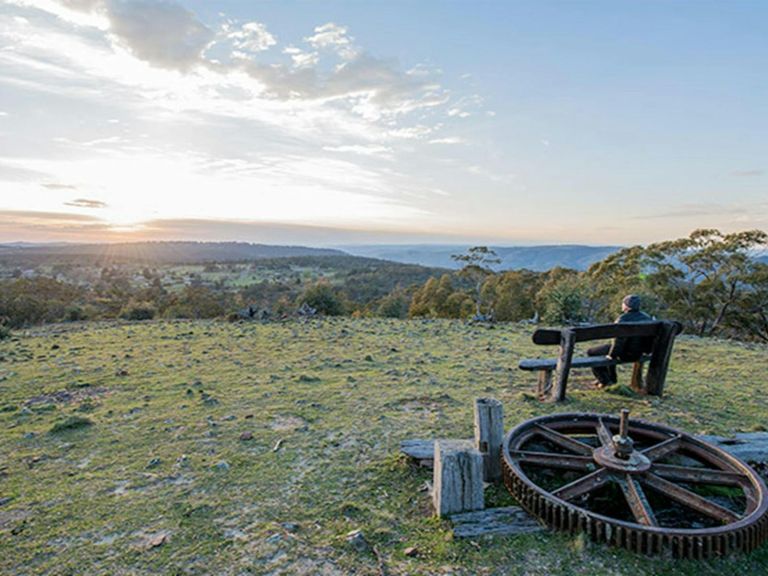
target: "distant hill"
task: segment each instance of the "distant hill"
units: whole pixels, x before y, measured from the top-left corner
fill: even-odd
[[[498,270],[527,269],[535,271],[546,271],[558,266],[581,270],[585,270],[592,264],[621,249],[620,246],[545,245],[543,246],[492,247],[502,261],[500,265],[494,268]],[[462,267],[451,259],[451,255],[465,252],[470,247],[459,245],[351,245],[340,247],[345,251],[354,255],[390,260],[398,262],[456,269]]]
[[[342,250],[296,246],[282,246],[246,243],[242,242],[139,242],[135,243],[103,244],[40,244],[34,245],[0,244],[0,259],[8,261],[41,261],[67,259],[87,259],[92,261],[105,262],[130,261],[162,264],[234,261],[293,257],[348,256]]]

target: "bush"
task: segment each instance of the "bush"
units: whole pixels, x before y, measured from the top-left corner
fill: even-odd
[[[0,340],[4,340],[10,338],[11,336],[11,330],[8,326],[0,325]]]
[[[93,422],[87,418],[79,416],[71,416],[63,421],[56,423],[49,431],[50,434],[57,434],[86,428],[92,426]]]
[[[326,282],[321,281],[306,288],[304,292],[299,297],[296,303],[299,306],[306,304],[315,309],[318,313],[331,316],[337,316],[343,314],[343,307],[342,302],[335,290]]]
[[[148,303],[133,303],[123,308],[120,315],[123,319],[131,321],[141,321],[150,320],[155,317],[156,312],[153,306]]]

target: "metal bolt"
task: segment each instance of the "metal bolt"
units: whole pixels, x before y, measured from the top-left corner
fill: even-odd
[[[620,434],[623,438],[628,436],[629,416],[629,409],[622,409],[620,419]]]

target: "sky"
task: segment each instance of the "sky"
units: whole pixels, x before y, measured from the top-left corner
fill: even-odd
[[[698,1],[420,1],[0,0],[0,242],[175,240],[241,241],[300,244],[473,242],[512,245],[567,243],[605,245],[646,243],[685,236],[698,227],[726,230],[768,229],[768,7],[763,0]]]

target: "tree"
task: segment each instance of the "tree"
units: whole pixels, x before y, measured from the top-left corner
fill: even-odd
[[[488,276],[493,274],[492,265],[502,263],[493,250],[485,246],[476,246],[471,248],[464,254],[457,254],[450,257],[455,261],[464,264],[459,274],[473,282],[474,286],[473,298],[475,305],[475,312],[477,318],[482,317],[482,312],[483,298],[482,287],[484,282]]]
[[[757,264],[751,253],[754,249],[768,245],[768,233],[757,230],[726,234],[714,229],[701,229],[695,231],[687,238],[653,244],[645,248],[649,271],[647,279],[650,287],[666,305],[670,316],[682,321],[701,336],[712,336],[728,323],[731,314],[749,291],[749,285],[761,276],[755,276]]]
[[[584,276],[575,270],[557,267],[546,273],[547,278],[536,298],[537,308],[542,311],[542,319],[548,323],[555,324],[570,325],[591,320],[590,310],[588,304],[588,288]]]
[[[343,314],[343,305],[340,297],[327,281],[320,281],[307,287],[297,300],[296,304],[300,306],[306,304],[314,309],[319,313],[331,316],[337,316]]]

